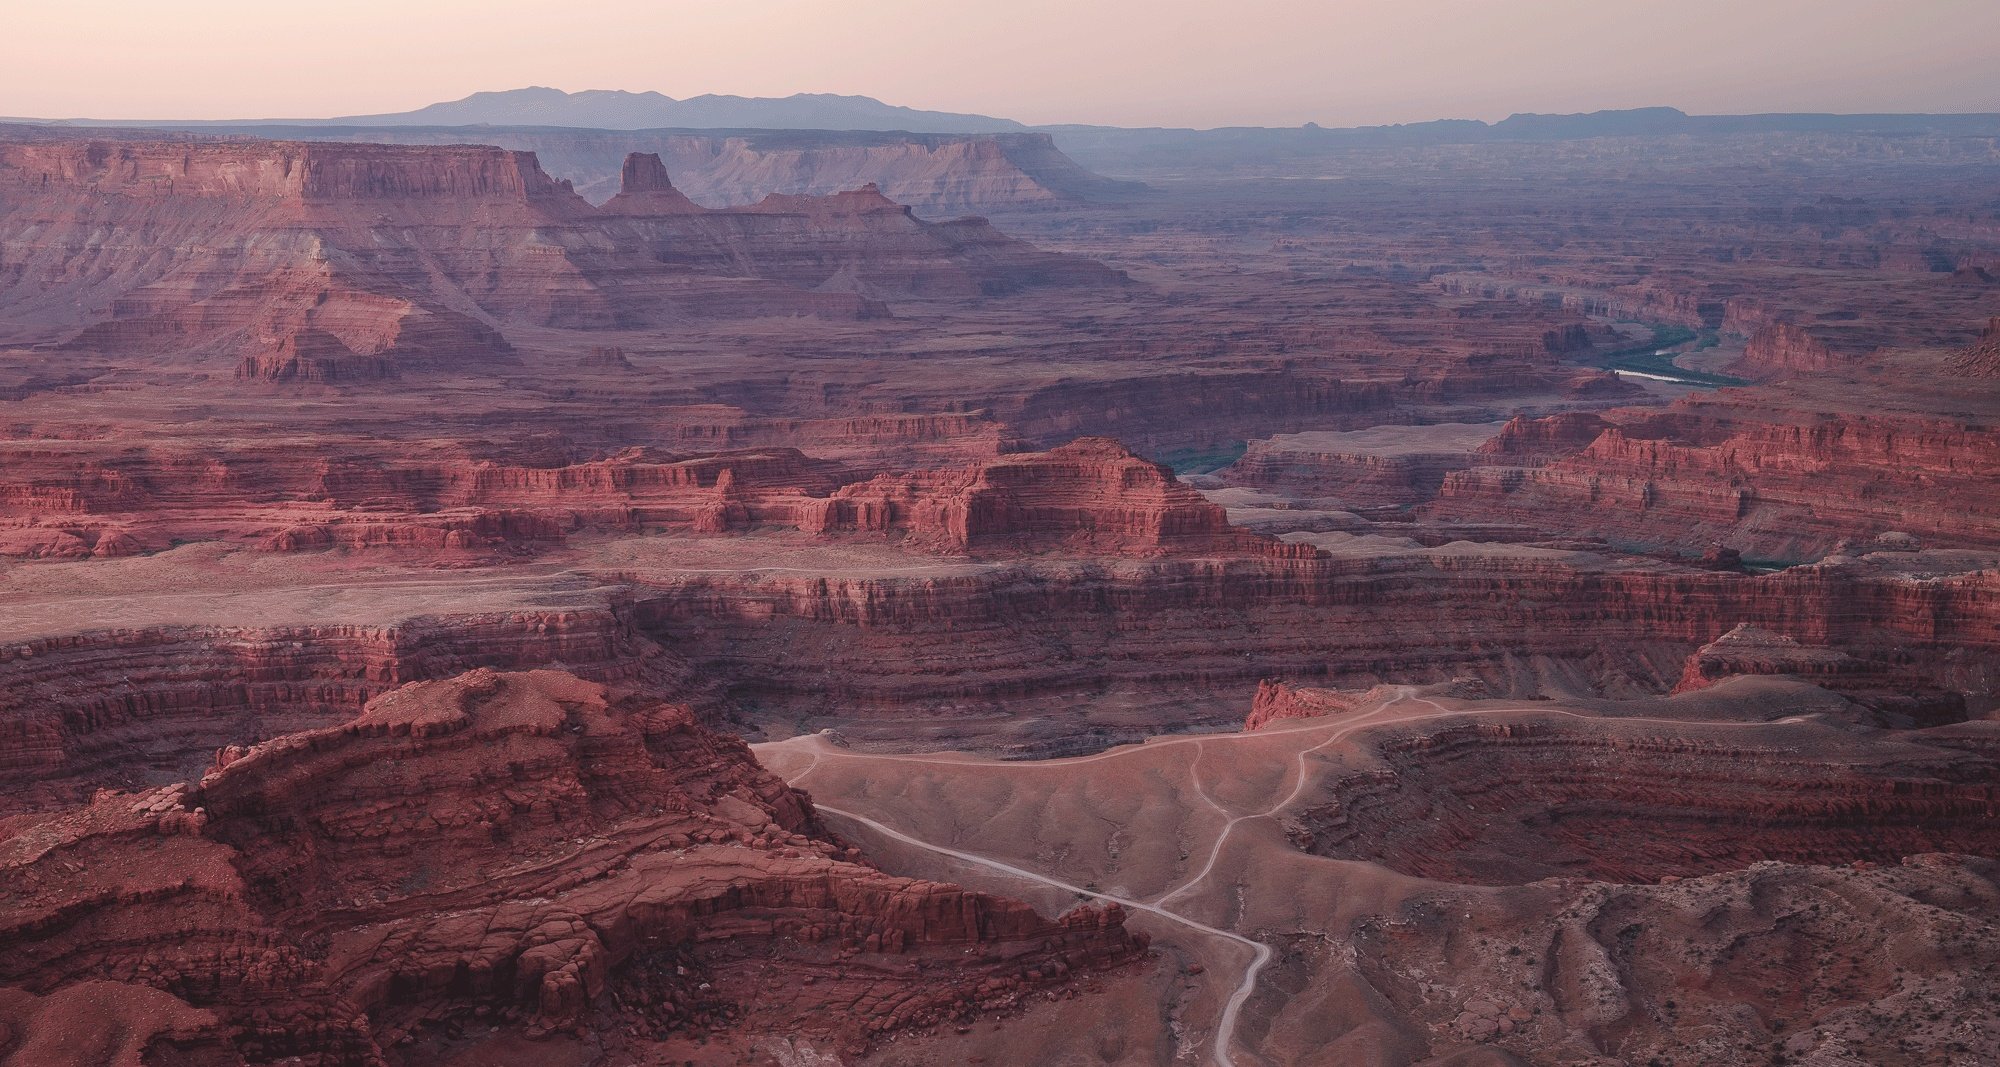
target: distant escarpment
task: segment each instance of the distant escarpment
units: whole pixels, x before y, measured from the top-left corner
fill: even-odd
[[[1814,413],[1734,392],[1680,400],[1668,408],[1514,420],[1487,449],[1495,459],[1446,474],[1430,515],[1516,522],[1560,536],[1587,534],[1635,548],[1718,543],[1767,561],[1814,558],[1843,547],[1915,548],[1918,544],[1985,548],[2000,544],[2000,434],[1980,423],[1940,416]]]
[[[568,674],[476,672],[383,695],[350,721],[220,751],[197,779],[141,792],[104,792],[69,810],[0,822],[1,1031],[9,1049],[60,1044],[65,1004],[89,1002],[93,1027],[124,1033],[133,1062],[387,1064],[464,1054],[467,1062],[492,1062],[479,1048],[570,1030],[595,1034],[612,1057],[638,1063],[666,1041],[704,1039],[715,1047],[774,1032],[857,1049],[896,1029],[1005,1007],[1033,989],[1133,958],[1144,946],[1115,909],[1082,908],[1049,920],[1020,902],[879,872],[821,827],[807,798],[762,770],[742,743],[704,730],[684,707],[628,701]]]
[[[1658,736],[1613,721],[1588,729],[1529,722],[1461,724],[1380,743],[1381,767],[1331,781],[1318,802],[1302,811],[1293,830],[1294,842],[1317,855],[1371,860],[1416,876],[1488,884],[1512,884],[1560,875],[1620,882],[1648,882],[1734,869],[1769,860],[1801,863],[1894,862],[1905,856],[1936,852],[2000,856],[2000,835],[1991,816],[2000,802],[1999,767],[1986,757],[1954,749],[1877,740],[1865,745],[1822,736],[1817,750],[1739,740],[1711,728],[1711,736]]]
[[[1071,161],[1044,133],[952,134],[875,133],[852,131],[630,131],[501,127],[316,128],[290,127],[266,134],[310,140],[340,140],[403,144],[481,143],[535,154],[549,172],[569,180],[586,199],[599,203],[619,191],[622,160],[632,153],[658,154],[690,198],[710,207],[750,205],[772,194],[821,196],[873,183],[888,197],[929,217],[1053,207],[1125,199],[1144,190],[1140,184],[1104,178]]]
[[[197,540],[235,541],[269,551],[384,550],[436,563],[476,562],[529,554],[564,544],[572,533],[661,529],[713,535],[779,526],[833,539],[862,538],[948,555],[1004,556],[1055,553],[1120,556],[1311,554],[1228,526],[1224,512],[1160,467],[1105,439],[1082,439],[1046,452],[1009,454],[961,465],[867,477],[788,447],[683,455],[636,448],[573,463],[499,462],[453,450],[382,449],[379,445],[309,454],[281,443],[199,455],[121,448],[110,454],[92,444],[18,448],[0,483],[0,554],[32,558],[103,558]]]
[[[1885,559],[1847,560],[1760,576],[1686,567],[1607,565],[1595,557],[1547,551],[1483,551],[1460,545],[1374,557],[1329,556],[996,561],[972,572],[923,576],[666,575],[644,577],[634,595],[633,623],[725,685],[758,716],[784,721],[836,707],[843,722],[923,716],[931,727],[949,723],[972,743],[985,743],[1039,700],[1056,706],[1083,693],[1115,692],[1148,723],[1181,726],[1229,722],[1216,711],[1273,676],[1343,687],[1474,678],[1498,691],[1530,696],[1569,686],[1606,692],[1661,693],[1674,686],[1693,650],[1744,622],[1852,656],[1930,673],[1936,684],[1965,693],[1991,687],[1983,662],[2000,647],[1999,574],[1964,563],[1956,573],[1938,573],[1915,558],[1906,572]],[[790,669],[786,650],[813,648],[815,670]]]
[[[749,206],[709,211],[678,194],[656,156],[627,157],[618,170],[626,186],[601,210],[543,171],[531,153],[462,146],[425,147],[282,142],[0,141],[0,323],[78,348],[220,362],[249,379],[328,382],[384,377],[415,368],[470,369],[512,358],[499,330],[511,324],[576,329],[663,325],[697,318],[811,315],[853,319],[887,315],[887,300],[1002,295],[1041,286],[1117,287],[1123,276],[1089,260],[1040,252],[976,219],[927,223],[871,186],[830,196],[771,196]]]

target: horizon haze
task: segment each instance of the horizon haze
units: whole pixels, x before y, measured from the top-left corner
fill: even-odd
[[[660,9],[628,0],[610,0],[585,17],[553,20],[546,5],[449,1],[418,7],[360,0],[332,13],[222,0],[164,23],[125,1],[83,10],[10,4],[11,43],[0,66],[0,113],[49,119],[220,120],[319,118],[405,111],[482,92],[532,86],[660,92],[678,99],[707,94],[778,97],[804,92],[867,95],[901,107],[982,114],[1028,123],[1139,126],[1353,126],[1671,105],[1694,114],[2000,112],[2000,80],[1992,76],[1987,43],[2000,37],[2000,5],[1952,0],[1902,5],[1869,0],[1776,0],[1747,7],[1714,0],[1603,5],[1557,0],[1498,5],[1452,0],[1419,8],[1370,1],[1321,4],[1255,0],[1224,10],[1189,2],[1095,4],[1083,11],[1046,0],[960,6],[945,17],[912,0],[877,0],[858,9],[787,0]],[[268,40],[313,41],[311,54],[256,47]]]

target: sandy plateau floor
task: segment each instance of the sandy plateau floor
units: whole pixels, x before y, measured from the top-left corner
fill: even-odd
[[[1125,1014],[1116,1055],[1106,1055],[1101,1025],[1045,1034],[1051,1056],[1066,1062],[1144,1062],[1161,1053],[1173,1061],[1217,1064],[1369,1062],[1404,1043],[1395,1032],[1404,1027],[1372,993],[1354,947],[1335,935],[1367,917],[1405,910],[1419,897],[1494,898],[1502,891],[1412,879],[1375,864],[1306,856],[1287,835],[1287,826],[1330,777],[1371,763],[1372,740],[1389,731],[1485,719],[1511,723],[1571,720],[1704,741],[1747,732],[1764,741],[1823,735],[1828,727],[1797,716],[1754,722],[1696,722],[1649,716],[1621,716],[1612,723],[1589,711],[1543,703],[1438,699],[1403,685],[1375,690],[1354,712],[1279,724],[1258,732],[1161,739],[1078,758],[1033,762],[997,761],[953,754],[897,755],[849,751],[832,731],[754,746],[760,760],[801,789],[885,864],[1062,907],[1083,899],[1117,902],[1155,939],[1173,974],[1150,991],[1169,995],[1145,1015]],[[1491,916],[1466,911],[1464,937],[1486,928]],[[1439,990],[1443,999],[1477,996],[1477,989]]]

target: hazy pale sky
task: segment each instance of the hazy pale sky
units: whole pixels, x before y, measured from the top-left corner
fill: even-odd
[[[530,85],[768,96],[804,91],[866,94],[907,106],[990,114],[1034,123],[1085,122],[1127,125],[1352,125],[1672,104],[1697,114],[1772,111],[2000,111],[2000,0],[1066,0],[342,0],[333,4],[271,0],[0,0],[0,115],[119,118],[315,117],[404,110],[481,91]]]

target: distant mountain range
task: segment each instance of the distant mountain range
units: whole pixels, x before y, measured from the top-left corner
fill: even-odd
[[[316,119],[169,121],[66,120],[69,124],[189,128],[279,122],[289,125],[394,126],[506,126],[571,127],[614,130],[679,129],[891,130],[918,133],[1000,133],[1026,130],[1022,123],[986,116],[922,110],[887,104],[867,96],[803,93],[780,98],[759,98],[710,94],[679,100],[658,93],[597,90],[572,93],[545,87],[480,93],[406,112]]]
[[[1668,106],[1580,114],[1516,114],[1498,122],[1456,119],[1370,127],[1131,128],[1077,124],[1030,126],[997,117],[902,108],[865,96],[802,94],[770,99],[708,94],[679,101],[655,92],[587,91],[532,87],[470,96],[405,112],[320,119],[196,121],[65,120],[57,126],[119,127],[289,139],[500,144],[543,153],[557,174],[608,196],[626,151],[660,151],[688,177],[714,170],[683,150],[695,142],[682,135],[734,139],[728,152],[756,164],[704,194],[721,202],[770,191],[821,191],[826,181],[875,181],[931,211],[985,210],[1015,205],[1019,195],[1002,195],[1000,174],[1026,169],[1031,179],[1010,178],[1038,199],[1046,191],[1063,200],[1125,196],[1095,175],[1146,180],[1319,174],[1343,167],[1356,150],[1569,141],[1602,138],[1655,138],[1660,146],[1751,136],[1879,138],[1901,151],[1930,139],[2000,139],[2000,114],[1816,114],[1692,115]],[[933,143],[937,138],[988,139],[1009,134],[975,165],[969,148]]]
[[[65,125],[175,128],[240,127],[279,123],[289,126],[432,127],[496,126],[612,130],[738,130],[893,131],[930,134],[979,134],[1042,130],[1064,139],[1092,135],[1172,141],[1194,136],[1207,140],[1280,139],[1297,144],[1440,144],[1503,140],[1560,140],[1591,137],[1816,132],[1822,133],[2000,135],[2000,114],[1817,114],[1691,115],[1671,107],[1606,110],[1583,114],[1516,114],[1498,122],[1452,119],[1393,125],[1339,128],[1304,127],[1134,128],[1079,124],[1029,126],[1005,118],[898,107],[867,96],[802,93],[776,99],[709,94],[678,100],[659,93],[610,90],[568,92],[543,86],[494,92],[483,92],[405,112],[308,119],[218,120],[58,120]],[[0,119],[9,122],[44,122],[36,119]]]

